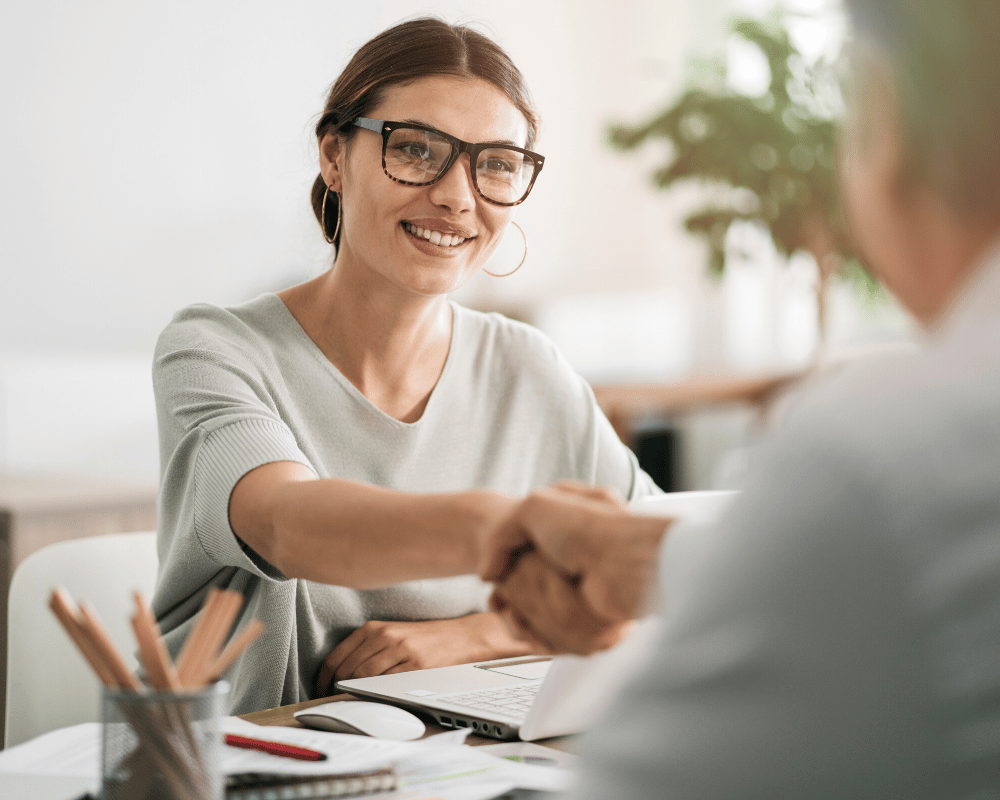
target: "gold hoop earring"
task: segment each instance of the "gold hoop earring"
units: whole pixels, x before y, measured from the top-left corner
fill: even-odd
[[[337,206],[337,220],[334,233],[332,237],[327,235],[326,220],[326,215],[325,211],[327,196],[331,190],[329,186],[327,186],[323,196],[321,207],[321,215],[323,232],[325,240],[331,244],[335,244],[340,229],[342,216],[342,205],[340,201],[339,193],[334,192],[337,196],[338,201]]]
[[[500,274],[491,272],[484,267],[483,270],[487,274],[494,277],[506,277],[511,275],[518,271],[524,263],[527,257],[528,249],[526,236],[522,228],[517,223],[512,220],[510,224],[516,227],[521,234],[524,241],[524,254],[518,265],[512,270],[506,273],[500,273]]]

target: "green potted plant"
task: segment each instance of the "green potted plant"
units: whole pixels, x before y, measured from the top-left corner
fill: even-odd
[[[714,201],[686,216],[686,230],[705,238],[709,248],[709,270],[718,276],[725,268],[725,237],[732,222],[743,219],[765,226],[780,254],[788,256],[800,250],[812,254],[818,266],[817,312],[821,342],[826,326],[824,299],[831,276],[844,271],[870,294],[878,290],[861,266],[846,234],[837,194],[835,146],[836,88],[829,63],[810,64],[796,48],[781,18],[766,21],[742,19],[733,22],[733,33],[760,48],[771,70],[768,90],[755,98],[726,88],[721,73],[715,87],[690,86],[669,106],[639,125],[617,124],[610,127],[609,136],[612,147],[631,151],[651,140],[669,141],[669,157],[651,176],[656,187],[666,190],[683,181],[698,180],[731,188],[723,202]]]

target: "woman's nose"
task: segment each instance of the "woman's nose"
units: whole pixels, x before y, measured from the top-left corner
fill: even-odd
[[[446,207],[453,213],[457,213],[474,208],[476,201],[476,192],[472,181],[471,164],[468,155],[462,154],[440,180],[430,187],[430,198],[435,205]]]

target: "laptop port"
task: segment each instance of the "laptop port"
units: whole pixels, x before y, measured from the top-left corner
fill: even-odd
[[[442,715],[440,718],[440,724],[449,726],[450,727],[454,725],[451,718],[447,716]]]
[[[494,726],[494,731],[497,736],[501,736],[502,734],[500,727],[496,726]]]
[[[457,718],[456,717],[455,722],[456,727],[466,728],[469,727],[468,721]]]

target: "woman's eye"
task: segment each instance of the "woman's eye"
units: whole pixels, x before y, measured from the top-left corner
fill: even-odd
[[[485,165],[486,169],[492,172],[499,173],[511,173],[515,171],[515,167],[510,161],[503,159],[494,157],[486,160]]]
[[[430,148],[426,143],[413,141],[415,142],[404,142],[393,145],[393,150],[399,158],[414,161],[421,161],[430,159],[432,154]]]

